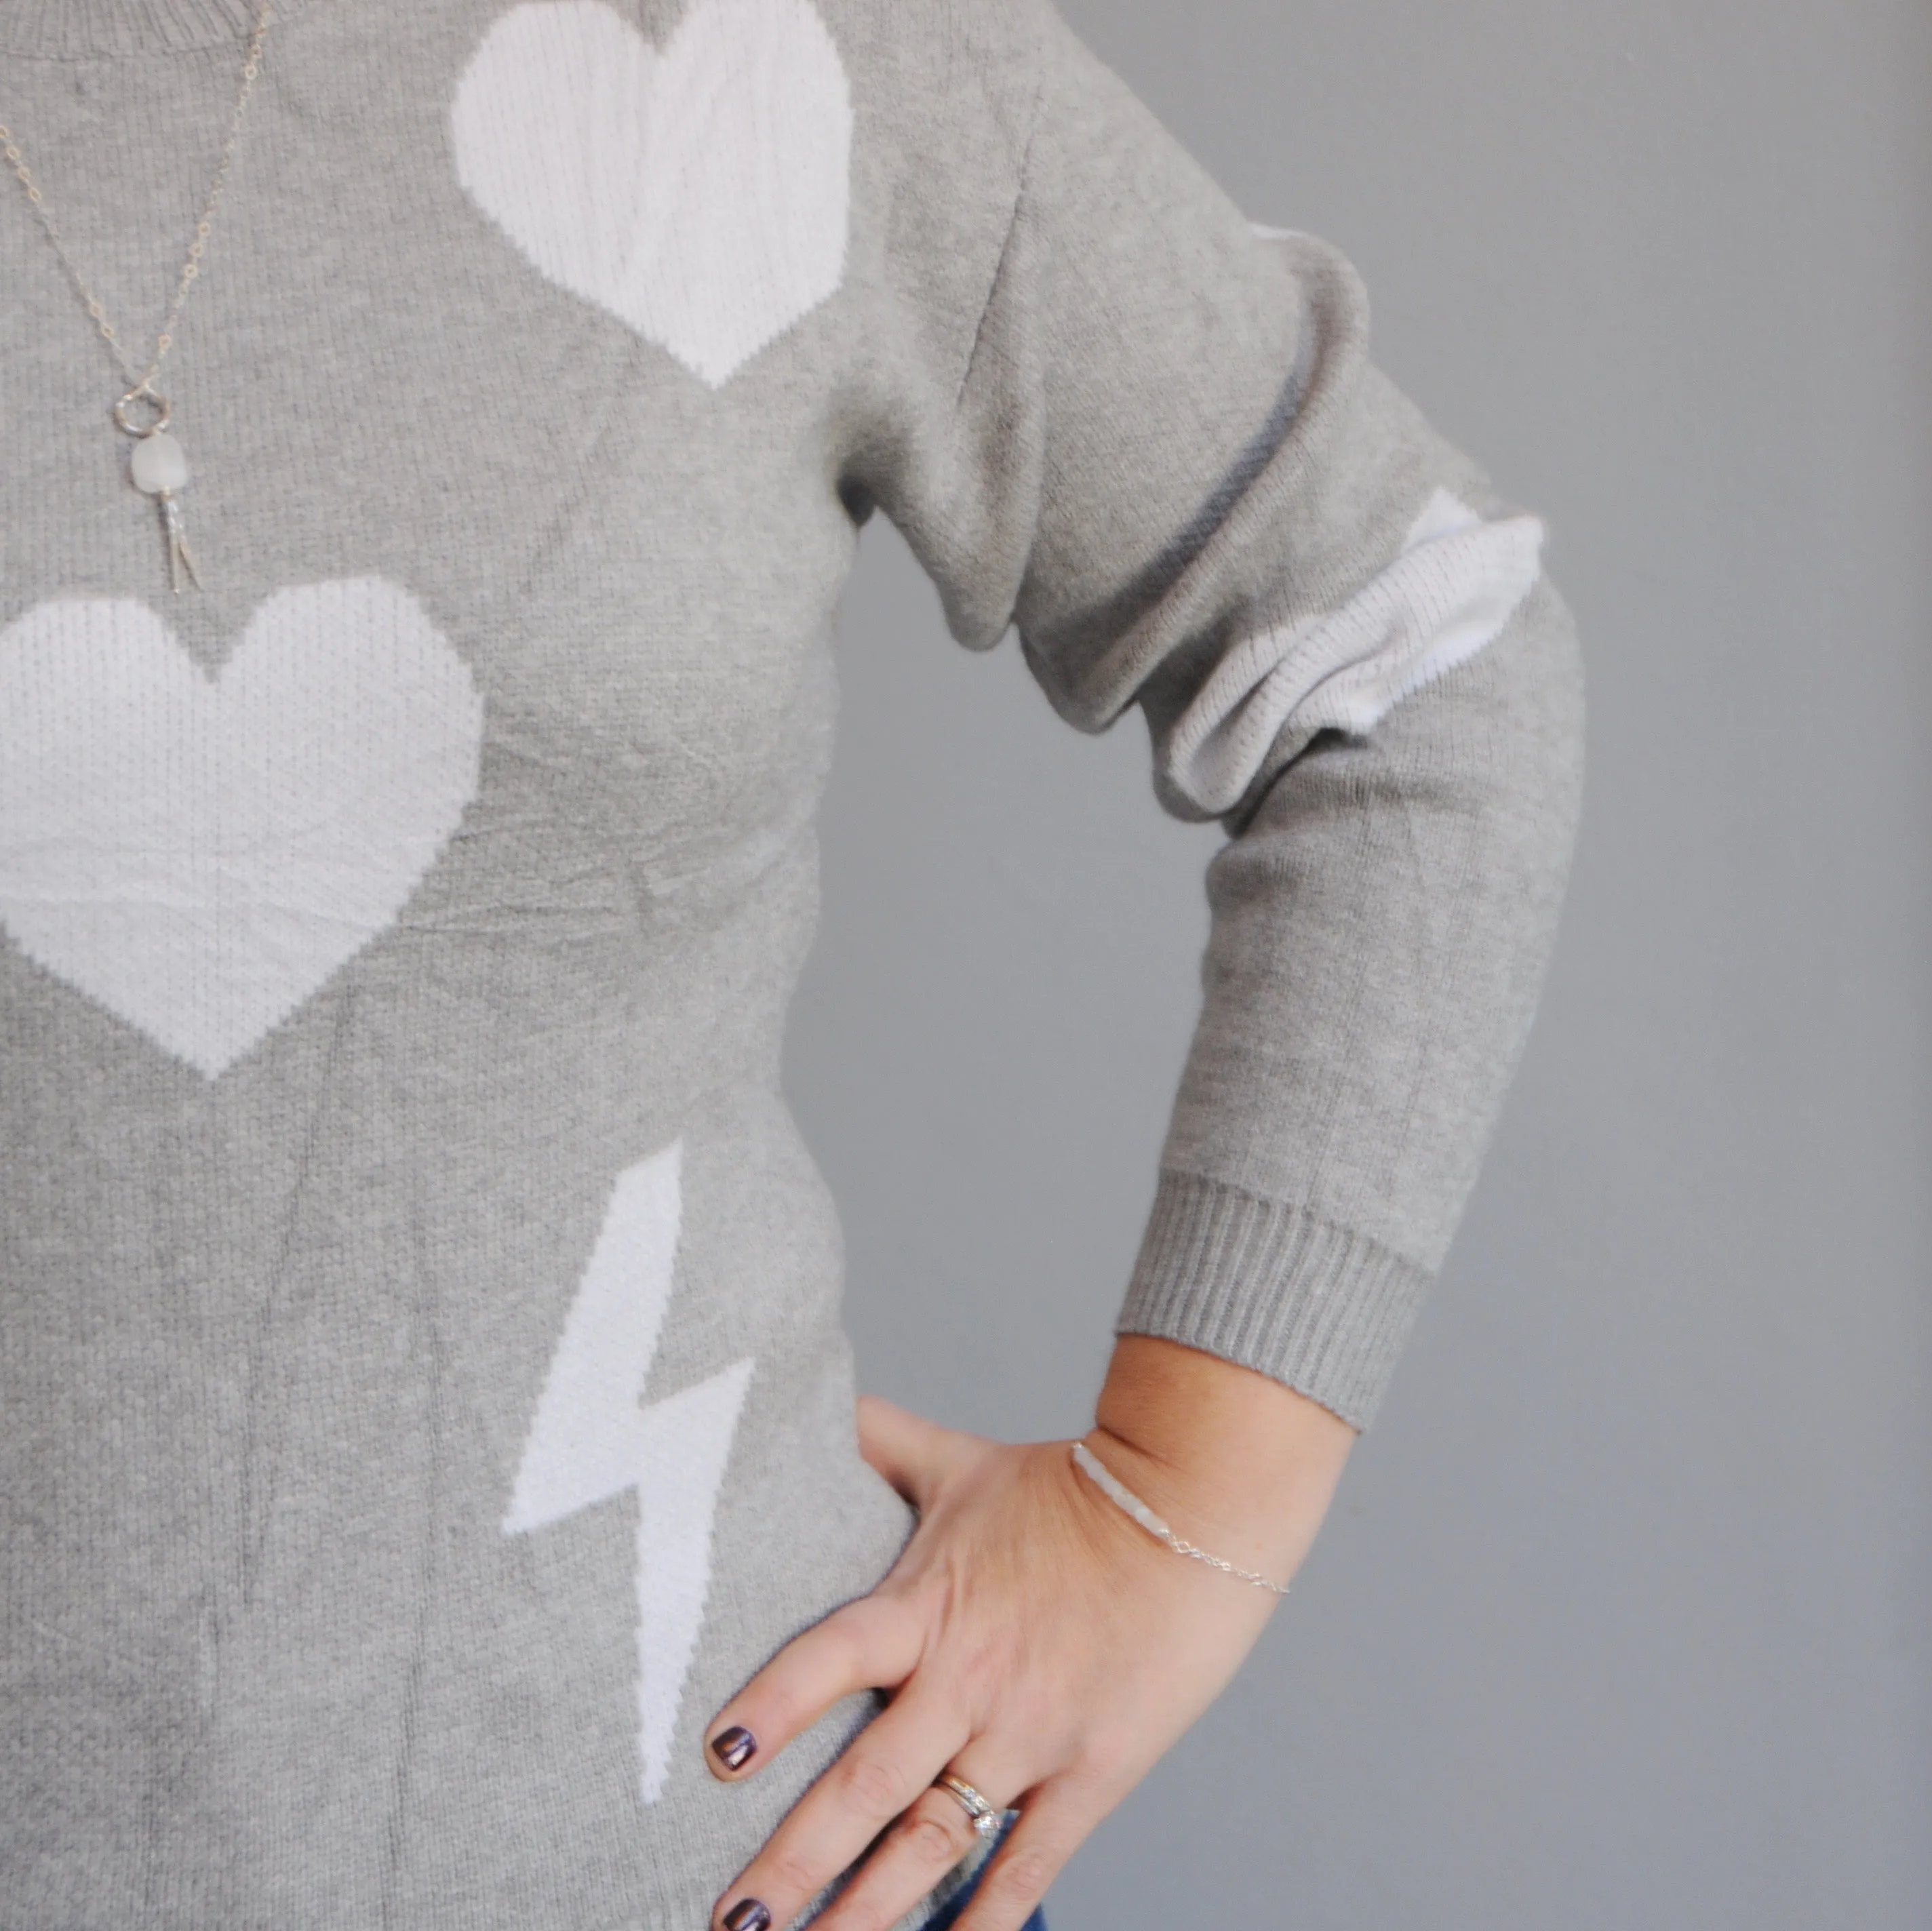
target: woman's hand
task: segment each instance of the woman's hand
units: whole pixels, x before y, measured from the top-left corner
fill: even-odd
[[[707,1735],[707,1762],[728,1781],[753,1775],[842,1697],[868,1688],[892,1691],[891,1703],[807,1793],[713,1912],[718,1931],[781,1931],[811,1900],[880,1840],[838,1900],[816,1922],[827,1931],[883,1931],[917,1903],[975,1843],[966,1810],[934,1781],[949,1771],[1021,1816],[991,1864],[959,1931],[1018,1931],[1075,1849],[1224,1687],[1256,1640],[1278,1598],[1169,1550],[1132,1521],[1075,1468],[1066,1441],[1014,1447],[943,1429],[869,1396],[859,1407],[861,1452],[920,1513],[917,1531],[882,1584],[790,1643],[716,1718]],[[1089,1444],[1099,1458],[1185,1537],[1242,1566],[1285,1581],[1311,1542],[1354,1435],[1343,1423],[1276,1383],[1170,1342],[1123,1340]]]

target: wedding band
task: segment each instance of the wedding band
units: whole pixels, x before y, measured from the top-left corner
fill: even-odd
[[[990,1840],[1000,1830],[1002,1813],[970,1783],[948,1773],[936,1780],[934,1788],[944,1789],[960,1804],[971,1821],[973,1828],[980,1837]]]

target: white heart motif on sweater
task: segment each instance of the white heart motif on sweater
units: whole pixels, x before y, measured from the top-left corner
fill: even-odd
[[[460,79],[451,112],[455,165],[462,186],[545,277],[604,308],[716,388],[752,356],[836,291],[844,273],[853,117],[847,77],[832,36],[808,0],[696,0],[660,50],[602,0],[526,0],[500,17],[485,34]]]
[[[262,603],[219,675],[206,675],[147,605],[130,599],[66,599],[41,603],[0,632],[0,923],[28,957],[212,1080],[296,1012],[339,968],[392,925],[454,832],[478,787],[484,704],[468,668],[407,591],[373,577],[284,589]]]

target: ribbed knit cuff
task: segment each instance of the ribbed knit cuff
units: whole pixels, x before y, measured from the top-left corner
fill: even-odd
[[[1376,1241],[1289,1204],[1262,1198],[1208,1178],[1164,1171],[1115,1333],[1159,1336],[1199,1349],[1279,1379],[1360,1429],[1372,1421],[1432,1277],[1424,1270]]]

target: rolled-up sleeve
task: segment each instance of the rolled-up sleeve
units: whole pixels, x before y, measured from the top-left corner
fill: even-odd
[[[1424,1294],[1444,1258],[1530,1024],[1569,867],[1581,787],[1581,669],[1572,614],[1544,570],[1547,530],[1438,433],[1370,358],[1367,297],[1346,257],[1313,235],[1256,227],[1047,6],[1013,6],[1012,202],[976,322],[951,370],[868,481],[937,582],[956,637],[985,648],[1016,625],[1030,667],[1061,715],[1095,731],[1138,706],[1150,730],[1156,794],[1178,816],[1222,822],[1229,836],[1208,870],[1211,922],[1201,1013],[1165,1144],[1156,1195],[1118,1327],[1196,1346],[1279,1378],[1359,1426],[1372,1419]]]

